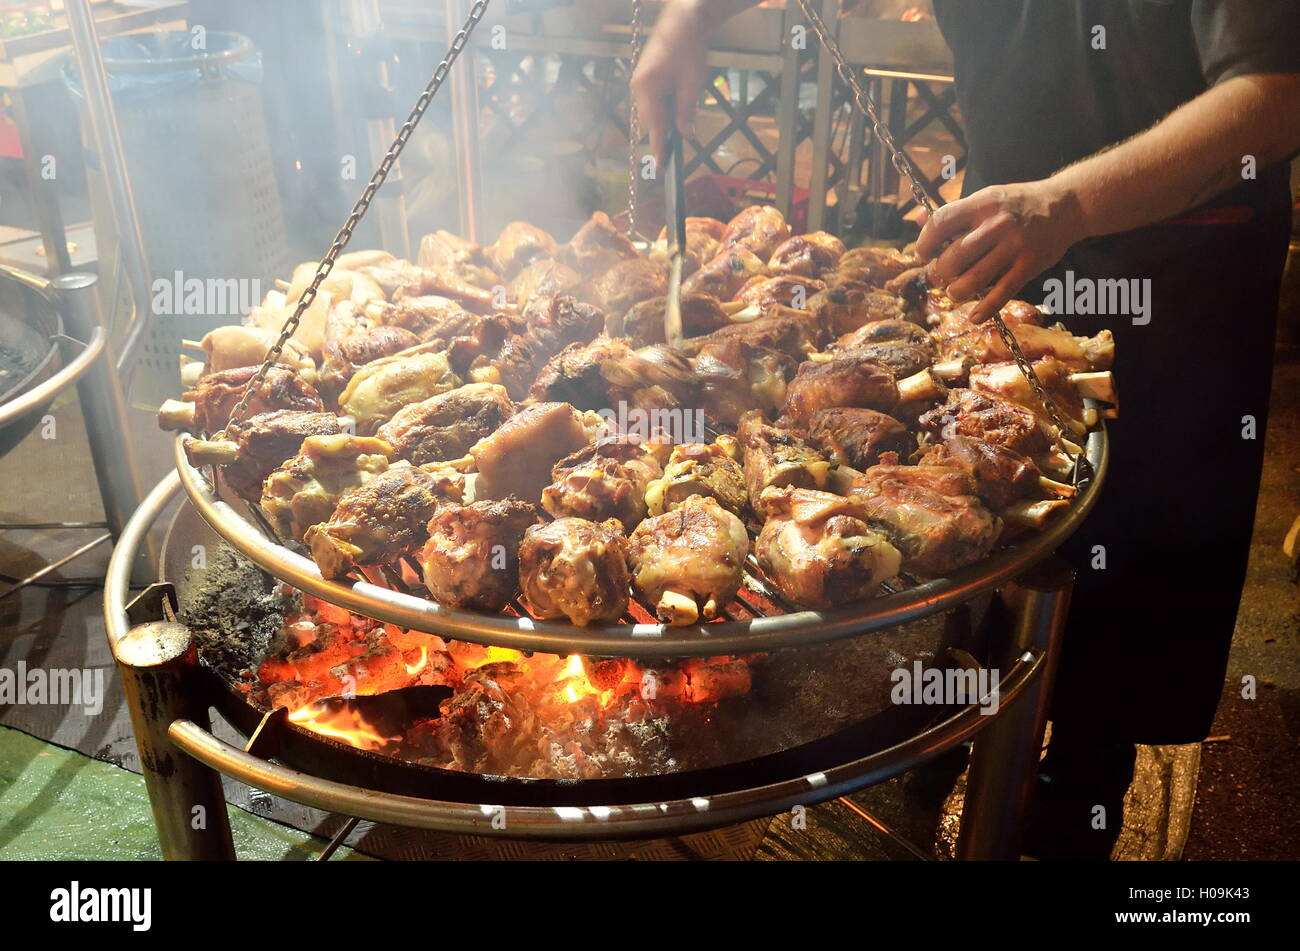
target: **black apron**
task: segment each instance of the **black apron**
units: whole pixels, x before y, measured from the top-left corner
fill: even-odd
[[[1182,219],[1079,244],[1056,268],[1030,282],[1020,297],[1041,302],[1047,278],[1150,279],[1151,320],[1140,327],[1128,316],[1067,316],[1062,319],[1076,334],[1114,333],[1121,418],[1110,424],[1111,468],[1096,509],[1063,551],[1076,567],[1077,579],[1052,715],[1056,724],[1103,739],[1151,743],[1188,743],[1205,737],[1218,702],[1245,572],[1261,470],[1279,287],[1291,223],[1286,169],[1271,168]],[[954,53],[958,94],[970,147],[966,192],[997,183],[1034,180],[1147,128],[1216,81],[1254,71],[1300,71],[1295,3],[1245,5],[1241,0],[936,0],[936,14]],[[1105,50],[1094,49],[1098,25],[1105,28]]]

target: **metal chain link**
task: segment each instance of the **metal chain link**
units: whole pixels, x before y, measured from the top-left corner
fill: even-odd
[[[627,234],[629,239],[636,239],[637,171],[637,149],[641,136],[641,131],[638,112],[630,83],[639,62],[642,46],[642,28],[643,0],[631,0],[631,61],[629,69],[628,115],[629,123]]]
[[[867,117],[877,138],[885,145],[894,168],[909,186],[914,200],[932,216],[941,206],[926,188],[923,177],[910,158],[897,143],[886,124],[882,122],[874,103],[859,81],[857,71],[850,67],[822,18],[808,0],[799,0],[800,7],[811,23],[822,45],[834,62],[837,74],[853,94],[856,104]],[[1001,339],[1057,430],[1056,442],[1059,449],[1073,461],[1078,472],[1081,457],[1067,450],[1061,442],[1069,428],[1056,402],[1045,388],[1016,338],[999,313],[993,312],[991,319]]]
[[[260,368],[247,385],[219,438],[232,426],[240,422],[251,398],[281,354],[284,347],[296,331],[303,315],[316,298],[320,285],[331,271],[337,258],[352,238],[354,229],[367,212],[378,190],[384,183],[391,170],[472,33],[487,11],[489,0],[475,0],[465,22],[457,33],[401,128],[319,264],[313,280],[300,297],[292,315],[287,319],[276,342],[268,351]]]

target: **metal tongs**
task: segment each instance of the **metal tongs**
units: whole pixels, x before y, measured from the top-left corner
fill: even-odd
[[[665,189],[667,215],[665,223],[669,268],[669,273],[664,320],[665,340],[669,347],[681,347],[684,337],[681,309],[681,288],[683,273],[683,260],[686,244],[683,144],[681,135],[674,125],[668,135]],[[676,115],[671,103],[668,107],[668,116]]]

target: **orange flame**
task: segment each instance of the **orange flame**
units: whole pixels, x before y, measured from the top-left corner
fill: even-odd
[[[311,731],[339,740],[359,749],[376,750],[402,738],[383,736],[356,711],[348,708],[333,711],[319,708],[312,702],[289,713],[289,720]]]
[[[428,665],[428,651],[426,646],[420,646],[420,658],[414,665],[408,664],[404,665],[408,675],[413,676],[417,675]]]

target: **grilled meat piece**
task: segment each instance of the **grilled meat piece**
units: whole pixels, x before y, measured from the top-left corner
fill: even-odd
[[[659,463],[643,441],[630,437],[606,437],[567,456],[554,465],[551,472],[553,483],[543,490],[541,498],[543,508],[557,518],[578,516],[596,523],[614,519],[621,523],[625,531],[631,531],[646,515],[645,493],[649,483],[663,473]]]
[[[617,621],[627,611],[630,576],[627,565],[627,540],[618,522],[595,523],[581,518],[566,517],[545,525],[534,525],[525,532],[520,548],[521,587],[530,606],[542,618],[566,617],[577,626]]]
[[[927,322],[932,326],[937,337],[941,339],[959,336],[989,325],[977,325],[971,322],[970,315],[978,302],[970,301],[958,305],[940,291],[931,291],[926,300]],[[1045,325],[1046,316],[1033,305],[1023,301],[1011,300],[998,312],[1006,325],[1014,329],[1027,326],[1041,327]]]
[[[810,418],[809,439],[833,462],[861,471],[879,463],[882,453],[891,452],[906,455],[914,444],[905,425],[890,416],[872,409],[835,407],[816,411]]]
[[[776,275],[785,275],[809,278],[821,278],[826,273],[834,270],[847,249],[839,238],[824,231],[819,231],[791,237],[778,246],[773,253],[768,264],[769,273]]]
[[[814,413],[822,409],[837,407],[864,407],[888,413],[899,403],[899,390],[892,370],[884,364],[857,351],[839,353],[826,362],[801,364],[796,375],[787,387],[787,398],[782,410],[782,418],[791,426],[806,430]]]
[[[550,358],[572,343],[591,341],[603,327],[605,315],[598,309],[567,297],[533,298],[525,307],[519,322],[493,317],[491,323],[485,323],[476,340],[457,340],[448,353],[453,366],[476,382],[498,383],[505,386],[512,399],[522,400]]]
[[[589,286],[591,299],[607,312],[624,313],[637,302],[664,295],[667,290],[667,273],[661,265],[643,258],[621,260],[592,280]]]
[[[771,486],[782,487],[787,486],[815,489],[826,489],[830,464],[816,451],[796,435],[769,425],[758,412],[750,412],[741,419],[737,434],[737,438],[743,450],[743,467],[750,504],[754,512],[761,518],[766,514],[761,502],[763,491]]]
[[[767,277],[760,276],[750,279],[736,295],[736,299],[762,313],[770,312],[774,308],[785,307],[801,311],[809,309],[809,300],[825,288],[824,284],[816,279],[793,276]]]
[[[450,274],[462,281],[480,288],[489,289],[500,283],[501,278],[491,267],[486,255],[479,245],[444,230],[439,230],[423,237],[420,242],[418,262],[421,267]]]
[[[840,350],[850,350],[872,345],[888,343],[899,343],[926,348],[932,356],[937,353],[933,340],[925,329],[917,324],[907,320],[897,319],[884,319],[867,322],[851,332],[845,334],[834,341],[833,348]]]
[[[211,446],[230,447],[227,457],[221,460],[223,477],[232,490],[242,498],[255,503],[261,499],[263,483],[272,472],[299,450],[304,439],[310,436],[334,435],[340,432],[337,419],[332,413],[291,410],[276,410],[258,414],[231,426],[226,431],[228,443],[211,444],[201,440],[186,440],[185,447],[192,465],[207,464],[203,454]]]
[[[975,437],[1033,458],[1047,451],[1049,447],[1048,435],[1032,411],[1016,403],[969,389],[952,389],[944,403],[919,416],[918,425],[922,430],[943,440],[955,435]]]
[[[676,626],[691,625],[700,620],[714,620],[735,596],[743,580],[743,566],[748,553],[748,536],[744,525],[738,517],[720,506],[715,499],[693,495],[676,509],[643,521],[632,534],[627,547],[634,591],[655,608],[656,616],[665,623]]]
[[[308,529],[304,538],[323,577],[333,579],[341,578],[355,567],[383,564],[414,553],[427,539],[427,524],[441,505],[463,500],[464,477],[452,471],[400,465],[390,468],[343,494],[329,519]]]
[[[683,251],[683,276],[688,277],[717,256],[722,249],[719,239],[725,227],[724,223],[711,218],[688,217],[685,222],[686,245]],[[667,267],[669,260],[667,230],[663,228],[650,252],[650,259]]]
[[[540,402],[555,401],[568,403],[579,409],[592,410],[608,407],[610,383],[602,374],[602,366],[628,357],[633,351],[623,340],[612,340],[602,335],[587,343],[572,343],[550,358],[542,369],[529,391],[529,399]]]
[[[848,283],[828,284],[808,298],[806,308],[828,327],[831,333],[838,335],[847,334],[866,324],[890,320],[902,320],[906,311],[903,301],[897,297],[861,284]]]
[[[1031,360],[1053,357],[1074,371],[1109,370],[1114,358],[1114,342],[1110,330],[1103,330],[1092,338],[1072,336],[1068,331],[1025,324],[1014,328],[1013,332],[1026,356]],[[990,322],[973,330],[941,341],[941,351],[946,359],[969,357],[976,363],[983,364],[1011,361],[1012,355],[995,328]]]
[[[357,369],[339,398],[339,407],[354,419],[359,433],[371,434],[404,407],[458,387],[461,381],[450,369],[446,355],[434,344],[422,344],[370,362]]]
[[[224,428],[259,367],[247,366],[207,374],[201,378],[194,389],[183,394],[182,402],[192,403],[192,413],[186,408],[177,408],[171,400],[159,414],[160,429],[187,429],[193,432],[215,434]],[[271,367],[249,400],[245,417],[280,410],[304,412],[319,412],[325,408],[317,390],[288,365],[276,364]]]
[[[869,527],[862,505],[853,499],[806,488],[770,487],[761,501],[769,515],[755,544],[755,554],[761,568],[780,593],[792,603],[811,608],[828,608],[874,595],[882,582],[898,573],[901,555],[883,535]]]
[[[1005,447],[981,439],[955,434],[927,448],[919,461],[920,466],[944,466],[961,470],[973,480],[976,494],[994,511],[1004,510],[1016,501],[1042,497],[1041,473],[1031,459]]]
[[[698,352],[705,347],[724,344],[730,341],[740,341],[753,346],[779,351],[801,361],[812,351],[820,349],[825,341],[825,327],[806,313],[786,308],[778,308],[752,321],[728,325],[706,335],[689,340],[685,346]]]
[[[481,269],[469,272],[476,280],[492,282],[484,287],[463,278],[458,270],[446,270],[418,267],[414,267],[404,273],[401,282],[392,294],[392,300],[397,301],[407,298],[416,298],[433,296],[451,299],[467,309],[481,314],[490,312],[493,305],[493,293],[489,288],[495,285],[495,273],[487,269]]]
[[[519,591],[519,550],[526,529],[538,521],[538,513],[533,505],[511,497],[500,500],[476,502],[468,505],[446,505],[439,509],[428,522],[428,539],[418,554],[426,587],[439,604],[455,608],[468,608],[490,612],[500,611]]]
[[[768,260],[785,240],[790,237],[791,229],[781,213],[775,207],[754,205],[743,210],[728,222],[719,240],[724,248],[732,248],[739,245],[745,247],[764,261]]]
[[[310,436],[303,440],[298,453],[272,472],[265,481],[260,504],[271,525],[281,537],[301,542],[308,528],[329,518],[344,493],[362,484],[388,468],[392,447],[380,439],[339,434],[324,436]]]
[[[841,274],[850,275],[856,280],[877,287],[883,287],[888,281],[917,266],[919,262],[916,258],[892,248],[882,248],[862,247],[847,251],[839,260],[837,269]]]
[[[597,210],[578,230],[567,245],[559,250],[559,259],[583,278],[590,279],[605,272],[621,261],[639,258],[638,252],[627,236],[617,229],[606,213]]]
[[[849,494],[861,507],[869,524],[884,533],[902,554],[904,568],[920,577],[941,577],[981,559],[992,549],[1001,531],[1001,521],[985,508],[976,495],[974,481],[960,469],[926,466],[876,465],[855,479]]]
[[[529,502],[539,499],[543,488],[549,484],[551,467],[562,458],[590,443],[600,428],[600,419],[592,414],[585,416],[566,403],[540,403],[528,406],[504,422],[497,430],[474,445],[469,451],[477,466],[476,497],[500,499],[512,495]]]
[[[969,375],[970,388],[975,391],[1015,402],[1031,410],[1042,420],[1050,419],[1046,409],[1036,395],[1027,379],[1014,362],[976,366],[971,369]],[[1084,422],[1084,404],[1077,388],[1070,380],[1072,369],[1052,356],[1032,362],[1036,374],[1057,407],[1068,421],[1072,422],[1075,436],[1083,435],[1087,428]]]
[[[332,399],[337,399],[355,374],[358,367],[417,345],[420,341],[411,331],[399,326],[381,325],[357,331],[335,339],[327,338],[324,349],[324,361],[320,372],[319,387]]]
[[[391,445],[394,458],[406,459],[416,466],[436,461],[454,460],[463,456],[480,440],[495,432],[515,411],[515,407],[503,387],[493,384],[471,383],[401,408],[376,434]]]
[[[739,515],[744,513],[747,499],[744,472],[736,460],[740,447],[733,438],[723,436],[711,444],[692,443],[674,446],[662,476],[650,483],[646,493],[647,509],[650,515],[658,515],[678,507],[690,496],[702,495],[714,498],[726,509]]]
[[[442,296],[407,297],[390,303],[373,305],[370,310],[380,324],[404,329],[415,335],[419,342],[447,346],[453,339],[474,334],[483,320],[482,316],[470,312],[457,302]]]
[[[797,365],[794,359],[783,353],[733,339],[701,348],[694,360],[695,374],[700,384],[699,405],[710,418],[731,425],[738,423],[742,415],[754,409],[775,410],[784,404],[788,381],[793,376]]]
[[[259,366],[279,336],[277,329],[247,325],[218,326],[206,334],[199,343],[205,355],[203,374],[207,375],[227,370]],[[296,370],[310,370],[315,366],[306,348],[291,339],[280,352],[278,363]]]
[[[730,247],[723,250],[682,281],[682,293],[708,295],[720,300],[730,300],[750,278],[766,274],[765,260],[745,247]]]
[[[534,261],[522,269],[506,286],[507,298],[520,304],[538,296],[550,296],[573,293],[579,289],[582,284],[582,277],[568,265],[550,259],[542,258]]]
[[[660,296],[639,302],[632,306],[615,326],[609,326],[608,320],[606,330],[612,337],[623,337],[633,347],[665,343],[664,324],[666,297]],[[730,319],[716,298],[701,294],[683,294],[680,302],[684,337],[699,336],[730,325]]]
[[[494,244],[485,249],[486,256],[498,273],[507,279],[511,278],[531,262],[539,258],[555,258],[558,251],[558,244],[550,234],[526,222],[514,221],[505,226]]]

